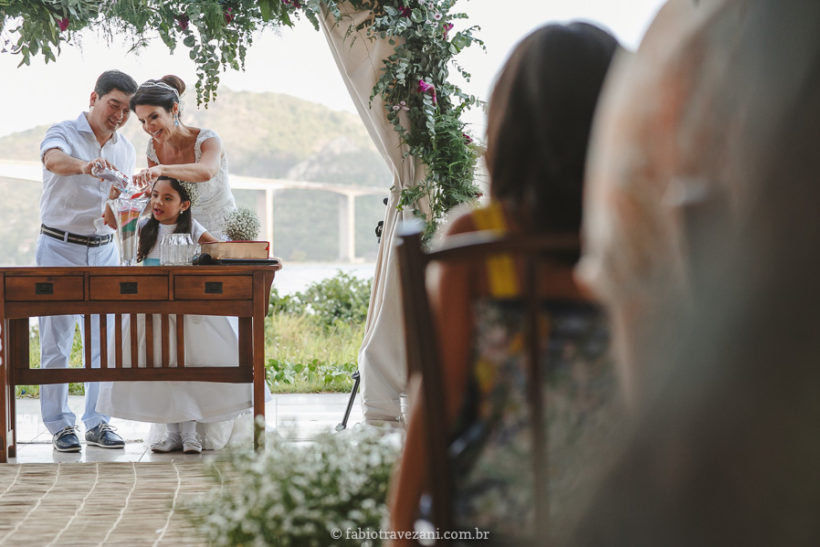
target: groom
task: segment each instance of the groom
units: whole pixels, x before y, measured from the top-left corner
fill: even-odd
[[[135,80],[122,72],[113,70],[100,74],[89,100],[90,108],[75,119],[58,123],[48,128],[40,149],[43,166],[43,191],[40,202],[41,228],[36,251],[36,265],[41,266],[107,266],[120,264],[111,229],[94,222],[100,218],[111,185],[91,176],[91,167],[98,161],[127,173],[133,173],[136,155],[133,144],[115,131],[126,122],[129,115],[129,100],[138,88]],[[60,452],[78,452],[81,448],[75,425],[75,416],[68,405],[68,384],[41,385],[40,394],[42,419],[53,437],[53,447]],[[42,368],[67,368],[75,330],[75,322],[85,328],[78,315],[43,317],[39,319]],[[109,417],[96,412],[98,383],[86,383],[84,416],[86,444],[109,448],[124,448],[124,441],[108,424]],[[99,340],[92,346],[92,367],[99,367]]]

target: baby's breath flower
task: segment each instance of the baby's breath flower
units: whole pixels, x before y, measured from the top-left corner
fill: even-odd
[[[186,182],[180,181],[180,184],[184,190],[187,194],[192,206],[196,204],[199,196],[199,188],[197,184],[193,183]]]
[[[193,521],[211,544],[218,546],[243,545],[264,545],[266,538],[275,538],[283,545],[329,545],[333,529],[382,529],[388,517],[386,501],[389,476],[403,444],[399,432],[367,426],[360,426],[341,432],[326,431],[316,436],[307,447],[293,443],[293,432],[278,431],[268,436],[265,451],[260,453],[239,452],[231,454],[227,461],[216,463],[220,472],[212,475],[232,478],[198,501],[187,504]],[[356,500],[355,504],[339,502],[343,500]]]
[[[226,215],[225,222],[225,233],[231,241],[254,240],[257,238],[261,224],[255,212],[247,208],[239,208],[232,211]]]

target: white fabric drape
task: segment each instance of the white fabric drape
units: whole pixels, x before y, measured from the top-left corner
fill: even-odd
[[[394,249],[394,235],[399,221],[413,215],[409,212],[401,213],[396,209],[401,189],[413,186],[425,176],[425,167],[411,156],[404,157],[408,147],[401,144],[398,134],[387,119],[381,97],[369,98],[381,71],[382,60],[393,53],[394,48],[386,39],[370,40],[363,31],[348,34],[348,30],[368,18],[369,11],[357,12],[347,4],[341,4],[340,8],[345,17],[338,23],[333,15],[327,14],[321,21],[321,27],[354,103],[370,135],[393,175],[393,183],[387,205],[381,242],[377,258],[363,342],[357,359],[362,381],[362,401],[364,418],[368,421],[396,421],[401,419],[400,397],[406,387],[406,362],[398,264]]]

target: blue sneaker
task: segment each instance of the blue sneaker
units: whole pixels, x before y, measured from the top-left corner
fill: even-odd
[[[105,448],[124,448],[125,444],[124,440],[119,435],[115,433],[113,427],[106,423],[101,423],[101,424],[87,431],[85,434],[87,444]]]
[[[53,435],[53,445],[54,449],[60,452],[79,452],[81,448],[80,442],[77,436],[75,426],[68,426]]]

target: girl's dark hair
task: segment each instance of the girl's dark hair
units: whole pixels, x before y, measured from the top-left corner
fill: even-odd
[[[159,227],[159,222],[152,216],[142,225],[139,235],[137,261],[140,262],[146,257],[157,242]],[[174,233],[191,233],[192,227],[192,219],[191,208],[189,207],[181,212],[178,218]],[[171,186],[179,195],[182,202],[191,201],[190,197],[184,186],[176,179],[170,177],[160,176],[154,184],[161,180],[168,180]]]
[[[159,106],[170,112],[173,108],[174,104],[180,102],[179,100],[186,88],[185,83],[179,77],[172,75],[166,75],[159,79],[148,80],[138,87],[129,104],[130,108],[133,112],[136,106],[143,105]],[[165,84],[171,88],[161,85],[157,84]]]
[[[521,215],[525,228],[540,232],[580,232],[582,193],[585,160],[592,121],[599,94],[612,58],[618,47],[617,39],[604,30],[588,23],[576,22],[567,25],[551,24],[541,27],[522,40],[515,49],[499,75],[490,99],[488,114],[486,164],[490,174],[490,195]]]

